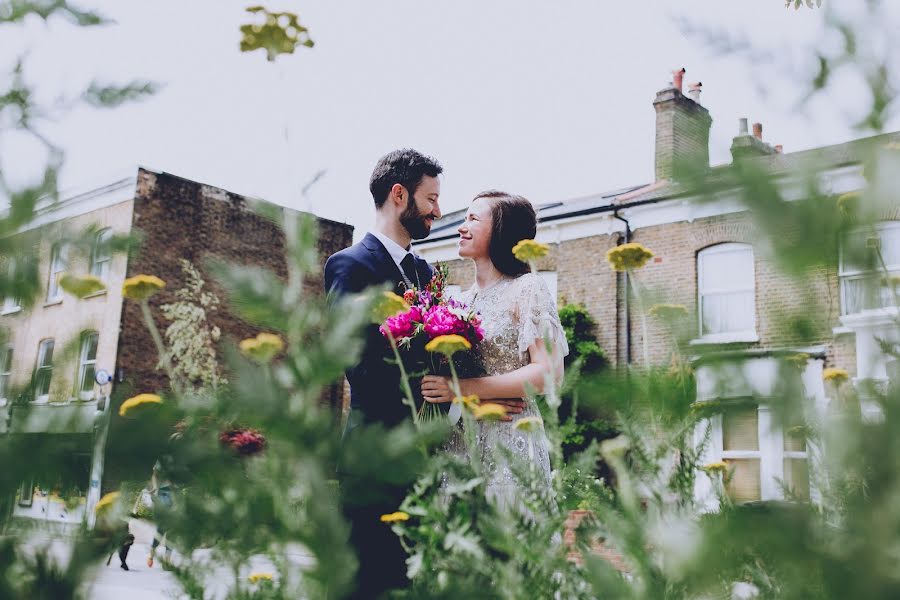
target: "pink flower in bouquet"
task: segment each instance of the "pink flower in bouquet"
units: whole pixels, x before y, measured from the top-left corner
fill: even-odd
[[[470,342],[474,344],[481,342],[484,338],[484,332],[480,317],[476,314],[471,317],[469,324],[470,324],[470,329],[467,336]]]
[[[384,337],[388,337],[388,332],[396,340],[412,336],[413,335],[417,324],[422,322],[422,313],[420,307],[414,306],[407,311],[386,319],[380,330]]]
[[[239,454],[247,456],[259,453],[266,447],[266,439],[260,432],[250,429],[233,429],[222,432],[219,437],[220,443],[229,446]]]
[[[413,305],[417,299],[417,293],[415,289],[409,289],[404,292],[403,296],[403,300],[409,305]]]
[[[458,316],[446,305],[438,305],[428,310],[425,315],[424,324],[424,329],[429,338],[433,338],[444,335],[465,335],[469,327],[468,323],[463,319]]]

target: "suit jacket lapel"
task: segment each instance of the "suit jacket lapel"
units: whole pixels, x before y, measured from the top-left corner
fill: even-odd
[[[396,290],[404,280],[402,273],[390,254],[378,239],[368,232],[361,242],[369,251],[377,267],[377,273],[384,278],[384,281],[389,281]]]

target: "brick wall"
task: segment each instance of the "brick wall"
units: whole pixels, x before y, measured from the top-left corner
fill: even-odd
[[[699,337],[696,256],[700,250],[720,243],[733,242],[748,243],[754,247],[756,290],[756,317],[759,342],[727,346],[731,348],[773,349],[793,345],[823,344],[827,350],[827,366],[838,366],[855,372],[855,353],[853,336],[834,337],[831,329],[839,323],[839,284],[837,274],[818,269],[808,273],[801,279],[784,274],[766,254],[766,247],[746,212],[727,215],[641,228],[633,232],[633,239],[653,250],[657,257],[635,274],[645,310],[657,303],[683,304],[689,311],[685,326],[690,338]],[[596,319],[598,340],[612,363],[625,363],[626,336],[621,277],[610,269],[605,259],[606,251],[617,243],[618,235],[599,235],[552,245],[551,253],[539,265],[539,269],[555,270],[558,275],[558,299],[560,306],[566,303],[582,303]],[[676,341],[667,327],[648,316],[648,353],[652,364],[669,364]],[[643,336],[636,297],[630,297],[632,363],[643,364]],[[467,260],[447,262],[450,269],[449,282],[467,288],[474,283],[474,262]],[[797,317],[811,319],[816,334],[813,340],[798,336]]]
[[[258,331],[228,311],[226,296],[206,272],[205,266],[209,258],[244,265],[256,265],[269,268],[282,278],[287,278],[284,233],[278,225],[252,211],[244,197],[167,174],[158,174],[140,169],[134,208],[133,228],[144,236],[139,253],[129,260],[127,275],[155,274],[167,282],[166,290],[151,299],[151,306],[158,326],[162,332],[168,324],[161,316],[158,307],[175,299],[174,292],[184,285],[179,259],[188,259],[200,270],[209,287],[222,301],[222,307],[210,316],[211,323],[221,328],[223,339],[239,340],[255,335]],[[155,356],[152,340],[144,325],[138,304],[126,301],[123,310],[117,365],[135,391],[152,391],[164,389],[167,385],[166,376],[154,368],[155,360],[148,360],[148,356]],[[319,219],[321,232],[318,247],[320,265],[332,253],[349,245],[352,239],[352,226]],[[317,269],[305,284],[306,292],[322,293],[321,269]],[[324,401],[339,403],[340,390],[336,388],[325,393]]]

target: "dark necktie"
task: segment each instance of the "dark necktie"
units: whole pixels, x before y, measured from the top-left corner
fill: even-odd
[[[415,265],[415,259],[412,253],[407,253],[405,257],[401,261],[400,265],[409,286],[413,286],[417,285],[418,281]]]

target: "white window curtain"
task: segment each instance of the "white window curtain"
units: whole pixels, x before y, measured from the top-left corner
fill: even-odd
[[[738,243],[724,243],[703,250],[697,254],[700,337],[727,334],[749,336],[756,336],[755,293],[755,272],[753,251],[751,245]]]
[[[877,309],[894,306],[895,302],[892,277],[900,277],[900,222],[881,222],[873,228],[854,231],[846,235],[842,241],[840,258],[841,306],[842,314],[856,314],[866,310]],[[900,293],[900,284],[896,289]],[[888,273],[885,278],[885,267]]]
[[[89,400],[93,398],[95,381],[97,349],[99,336],[97,332],[89,332],[84,334],[82,341],[80,360],[78,393],[80,400]]]

